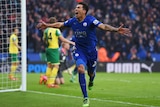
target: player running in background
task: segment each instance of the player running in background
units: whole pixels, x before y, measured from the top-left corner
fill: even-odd
[[[70,80],[70,82],[74,83],[76,78],[77,72],[78,74],[77,68],[76,66],[72,72]]]
[[[74,83],[76,78],[76,76],[78,72],[76,65],[74,69],[71,73],[71,75],[70,82]],[[73,53],[75,51],[76,47],[74,46],[71,47],[71,52]],[[72,36],[73,37],[69,39],[74,42],[75,42],[75,36]],[[73,57],[73,54],[72,55]]]
[[[109,25],[108,24],[104,24],[99,21],[94,17],[90,15],[87,15],[88,9],[88,5],[82,2],[79,2],[76,7],[75,10],[75,17],[71,18],[68,20],[64,22],[58,22],[50,24],[48,24],[42,21],[36,26],[40,29],[42,29],[48,27],[54,27],[59,28],[64,26],[69,27],[71,27],[74,32],[75,38],[75,46],[76,48],[73,54],[79,74],[79,82],[83,95],[84,98],[82,107],[87,107],[89,106],[89,102],[88,95],[86,87],[85,70],[86,67],[90,78],[89,79],[88,89],[91,90],[93,85],[93,81],[95,77],[96,72],[97,56],[96,43],[97,45],[96,31],[96,27],[100,28],[100,29],[108,31],[117,32],[123,35],[128,35],[130,34],[130,30],[127,28],[123,28],[123,25],[117,28]]]
[[[11,57],[11,72],[9,74],[9,79],[12,80],[17,80],[16,76],[15,78],[15,73],[18,67],[19,63],[18,55],[19,51],[20,49],[21,51],[21,48],[18,44],[18,39],[19,29],[18,28],[14,28],[13,31],[13,32],[10,37],[9,42],[9,53]]]
[[[63,76],[62,72],[63,74],[63,69],[68,69],[66,59],[67,55],[68,57],[68,52],[70,48],[70,45],[67,43],[62,43],[62,47],[60,49],[60,67],[57,74],[56,79],[56,84],[60,85],[58,84],[64,84],[65,81],[64,80]]]
[[[58,38],[63,42],[69,43],[70,44],[75,45],[75,43],[64,38],[61,33],[59,29],[55,28],[54,28],[49,27],[44,30],[44,34],[43,39],[47,46],[46,50],[47,64],[46,77],[47,75],[47,86],[50,88],[55,88],[59,87],[59,86],[55,84],[55,81],[59,67],[60,62],[59,59],[60,61],[59,55],[60,57],[59,52],[59,42]],[[56,22],[56,18],[55,17],[51,17],[49,20],[50,23],[54,23]],[[43,78],[40,78],[40,83],[44,82],[43,81]]]

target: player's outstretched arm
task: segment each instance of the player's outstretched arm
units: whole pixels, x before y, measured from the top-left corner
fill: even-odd
[[[100,24],[99,23],[98,28],[99,28],[103,30],[110,31],[117,32],[123,35],[129,36],[131,32],[130,31],[128,28],[123,28],[123,24],[119,27],[117,28],[107,24],[102,24],[104,23]]]
[[[64,26],[64,22],[60,22],[50,23],[52,24],[48,23],[45,23],[45,22],[41,20],[37,25],[37,28],[40,29],[44,29],[48,27],[59,28],[63,26]]]

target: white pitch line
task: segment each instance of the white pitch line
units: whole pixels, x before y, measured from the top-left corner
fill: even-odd
[[[106,102],[115,103],[127,105],[137,106],[144,107],[160,107],[160,106],[147,105],[134,103],[120,101],[110,100],[95,98],[90,98],[90,100],[98,101],[102,102]],[[39,94],[51,95],[55,96],[59,96],[73,98],[82,99],[82,97],[68,95],[60,94],[53,93],[49,93],[43,92],[35,91],[27,90],[29,91],[25,91],[27,92]]]

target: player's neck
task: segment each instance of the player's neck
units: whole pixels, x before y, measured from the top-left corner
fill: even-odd
[[[13,34],[17,36],[17,34],[13,32]]]
[[[78,18],[78,21],[81,22],[85,19],[86,15],[82,15],[84,16]]]

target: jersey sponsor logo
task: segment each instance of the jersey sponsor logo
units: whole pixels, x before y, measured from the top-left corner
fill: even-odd
[[[85,23],[84,21],[83,26],[86,27],[87,25],[86,21]]]
[[[87,37],[87,35],[86,31],[75,31],[75,36],[78,38],[82,38]]]
[[[96,26],[99,22],[98,20],[94,20],[93,22]]]

